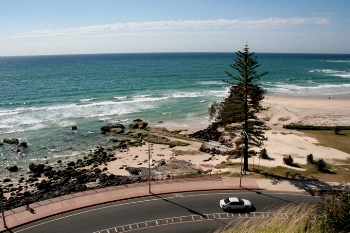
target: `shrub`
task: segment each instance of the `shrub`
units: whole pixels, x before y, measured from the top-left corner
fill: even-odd
[[[316,167],[318,171],[324,171],[326,167],[326,163],[323,159],[319,159],[316,163]]]
[[[334,133],[338,135],[340,134],[340,127],[336,126],[334,129]]]
[[[322,202],[317,204],[317,213],[316,218],[322,232],[332,233],[339,232],[350,232],[350,227],[349,223],[350,215],[350,193],[347,191],[336,191],[328,191],[325,195],[321,195]]]
[[[309,154],[309,156],[308,154],[306,159],[308,164],[310,164],[314,163],[313,154]]]
[[[289,155],[288,156],[284,156],[283,161],[286,165],[292,165],[294,161],[292,157]]]
[[[268,156],[266,148],[264,148],[260,151],[259,156],[260,158],[264,159],[268,159]]]

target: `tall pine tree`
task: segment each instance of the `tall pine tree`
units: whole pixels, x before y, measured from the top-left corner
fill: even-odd
[[[260,147],[267,138],[264,136],[264,132],[269,128],[265,125],[265,122],[257,117],[257,113],[266,110],[262,107],[261,103],[264,98],[265,91],[262,89],[261,85],[257,83],[261,77],[267,74],[268,72],[258,73],[257,70],[260,65],[256,57],[254,57],[254,53],[250,53],[247,45],[246,45],[243,52],[240,51],[236,52],[237,58],[235,59],[235,63],[229,66],[236,71],[236,75],[226,71],[224,72],[234,80],[223,80],[230,85],[229,96],[219,103],[215,102],[210,106],[210,115],[211,117],[215,116],[215,120],[221,124],[226,125],[232,123],[240,123],[243,129],[242,133],[244,162],[244,170],[248,171],[248,157],[249,145]]]

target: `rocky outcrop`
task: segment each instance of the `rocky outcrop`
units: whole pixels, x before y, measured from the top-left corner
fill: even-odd
[[[138,119],[132,121],[135,123],[129,125],[129,128],[132,129],[145,129],[148,125],[148,123],[143,121],[144,120]]]
[[[23,142],[19,143],[18,147],[27,148],[28,146],[27,142]]]
[[[101,128],[101,132],[102,134],[111,133],[119,134],[124,133],[125,127],[124,125],[118,123],[118,124],[107,126],[102,126]]]
[[[5,138],[4,140],[3,138],[3,143],[5,143],[9,144],[18,145],[19,143],[19,139],[15,138]]]
[[[7,167],[7,170],[10,172],[17,172],[19,170],[17,165],[12,165],[14,166]]]
[[[189,135],[189,137],[200,139],[207,141],[211,140],[214,141],[219,141],[222,135],[222,132],[219,132],[218,129],[219,125],[217,123],[213,123],[206,128],[208,129],[201,130]]]

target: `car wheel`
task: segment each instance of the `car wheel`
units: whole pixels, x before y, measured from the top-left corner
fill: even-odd
[[[247,205],[244,209],[245,211],[249,211],[250,209]]]
[[[231,208],[229,207],[225,209],[228,211],[231,211]]]

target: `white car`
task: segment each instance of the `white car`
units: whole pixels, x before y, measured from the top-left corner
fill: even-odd
[[[224,210],[229,210],[227,211],[234,210],[250,210],[252,207],[252,205],[250,201],[245,199],[243,199],[236,197],[228,197],[230,198],[223,199],[219,201],[220,207]]]

